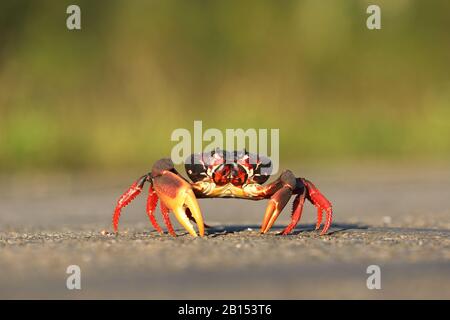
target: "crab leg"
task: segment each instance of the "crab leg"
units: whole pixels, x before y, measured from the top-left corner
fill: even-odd
[[[317,208],[317,219],[316,223],[315,230],[318,230],[320,228],[322,221],[323,216],[323,212],[322,208],[318,207],[320,208]]]
[[[156,208],[158,200],[158,196],[154,190],[152,185],[150,185],[149,190],[149,195],[148,195],[146,211],[149,218],[153,226],[159,233],[163,233],[163,231],[157,222],[155,216],[154,217],[154,212]]]
[[[162,203],[159,205],[161,206],[161,210],[163,217],[165,223],[167,227],[168,233],[175,237],[177,236],[172,225],[169,215],[169,209]]]
[[[308,193],[307,192],[307,197],[316,208],[317,208],[318,212],[317,217],[316,230],[320,228],[321,223],[322,219],[322,212],[325,211],[326,215],[326,219],[325,224],[321,232],[321,235],[324,235],[328,230],[331,224],[333,212],[332,211],[332,205],[319,190],[313,183],[305,179],[301,179],[307,189]]]
[[[305,187],[303,193],[297,195],[293,203],[293,210],[290,224],[281,232],[282,235],[286,235],[290,233],[297,225],[301,217],[304,203],[305,202],[306,194],[306,189]]]
[[[119,199],[115,208],[112,221],[113,223],[113,227],[115,232],[118,232],[118,225],[122,208],[123,208],[129,204],[137,195],[139,195],[142,190],[144,184],[147,180],[148,179],[148,175],[144,175],[129,187],[129,189],[124,193],[122,195]]]

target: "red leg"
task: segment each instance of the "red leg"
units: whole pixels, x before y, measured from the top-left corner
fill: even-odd
[[[157,222],[154,213],[158,201],[158,197],[152,186],[153,185],[150,185],[149,190],[149,195],[147,201],[147,206],[146,210],[149,218],[153,226],[159,233],[163,233],[163,231]]]
[[[322,218],[322,211],[325,211],[326,215],[326,219],[325,224],[320,235],[324,235],[328,230],[331,225],[332,219],[332,205],[319,190],[314,184],[309,181],[305,179],[301,179],[306,187],[308,192],[307,197],[318,210],[318,218],[316,226],[316,230],[320,226]]]
[[[301,217],[304,203],[305,202],[306,194],[306,190],[305,188],[302,194],[298,194],[294,200],[293,205],[293,211],[290,224],[281,232],[282,235],[286,235],[290,233],[297,225]]]
[[[118,230],[118,225],[120,217],[121,211],[121,209],[128,205],[137,195],[139,195],[142,190],[144,184],[147,179],[147,175],[143,176],[139,180],[132,184],[130,188],[120,197],[115,208],[112,221],[114,230],[116,233]]]
[[[161,210],[165,224],[166,224],[168,231],[171,235],[175,237],[177,236],[173,228],[172,224],[170,220],[169,213],[169,209],[161,202],[160,204]]]
[[[323,216],[323,212],[322,208],[318,207],[320,208],[317,208],[317,220],[315,230],[318,230],[320,228]]]

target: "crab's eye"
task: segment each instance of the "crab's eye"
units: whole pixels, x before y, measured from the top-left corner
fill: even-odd
[[[213,176],[213,178],[214,182],[218,185],[224,185],[228,183],[231,170],[229,165],[221,165],[214,171]]]
[[[246,181],[248,176],[246,171],[242,166],[238,165],[235,168],[234,166],[232,171],[231,178],[231,183],[236,186],[240,186],[244,184]]]

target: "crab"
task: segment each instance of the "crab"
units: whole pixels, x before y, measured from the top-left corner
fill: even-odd
[[[235,198],[253,200],[269,199],[260,230],[262,234],[267,233],[271,228],[291,197],[295,195],[290,222],[280,234],[285,235],[290,234],[300,220],[306,198],[317,208],[317,220],[315,230],[320,229],[324,211],[325,215],[324,226],[320,234],[326,234],[331,225],[333,216],[332,205],[312,182],[304,178],[295,177],[291,170],[285,170],[274,182],[263,185],[271,176],[272,164],[269,158],[244,151],[228,151],[217,149],[212,151],[192,154],[185,160],[185,169],[192,182],[188,180],[178,173],[171,159],[165,158],[159,160],[154,164],[150,173],[144,175],[131,185],[125,193],[118,199],[113,216],[113,229],[117,233],[121,210],[140,194],[146,182],[150,183],[149,187],[146,211],[152,225],[160,234],[164,233],[155,218],[155,210],[159,198],[161,212],[168,231],[171,235],[176,236],[168,213],[172,211],[180,224],[194,237],[205,235],[205,228],[210,227],[204,223],[197,199],[206,198]],[[195,229],[191,221],[197,224],[198,234]]]

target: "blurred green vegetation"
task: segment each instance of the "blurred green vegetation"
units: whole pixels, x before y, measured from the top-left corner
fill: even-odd
[[[193,128],[193,120],[203,120],[203,128],[280,128],[281,161],[326,161],[370,159],[447,160],[450,156],[450,2],[414,0],[376,1],[382,8],[382,30],[372,32],[366,28],[366,7],[373,2],[359,0],[255,1],[140,1],[42,1],[7,0],[0,3],[0,171],[38,170],[115,169],[149,166],[155,159],[169,155],[174,143],[170,141],[170,133],[177,128]],[[66,30],[66,6],[77,3],[82,9],[82,31]]]

